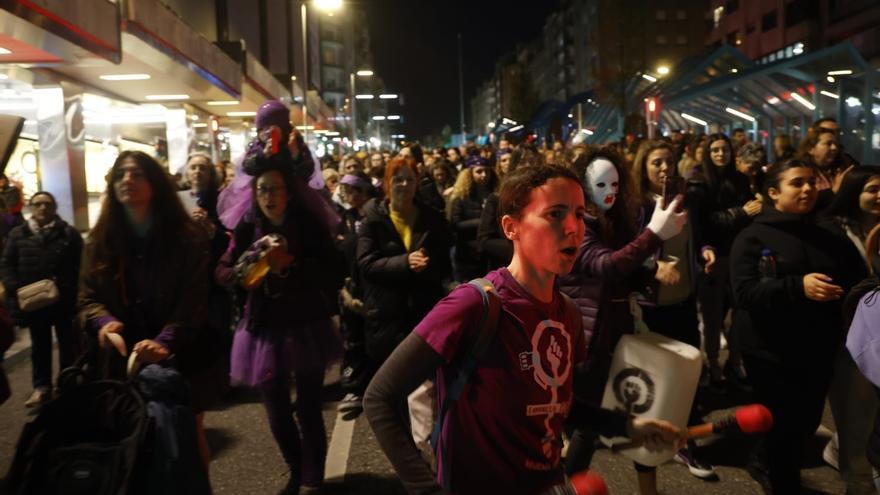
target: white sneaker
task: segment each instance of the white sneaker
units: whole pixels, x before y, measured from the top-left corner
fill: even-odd
[[[836,432],[828,442],[823,450],[822,456],[824,461],[836,470],[839,470],[839,455],[838,436]]]
[[[356,394],[352,393],[347,393],[340,402],[337,407],[338,412],[346,412],[358,410],[363,410],[363,404],[362,397]]]

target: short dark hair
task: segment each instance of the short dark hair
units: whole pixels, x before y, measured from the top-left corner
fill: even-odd
[[[499,217],[506,215],[518,217],[530,201],[531,192],[553,178],[561,178],[570,179],[583,189],[583,185],[575,173],[570,169],[549,165],[538,165],[518,168],[506,176],[499,192]]]
[[[732,130],[732,134],[741,133],[745,133],[745,129],[743,128],[735,128]]]
[[[54,205],[57,206],[57,201],[53,194],[47,191],[46,191],[41,190],[36,192],[30,197],[29,204],[32,205],[33,203],[34,198],[40,195],[44,195],[49,197]]]

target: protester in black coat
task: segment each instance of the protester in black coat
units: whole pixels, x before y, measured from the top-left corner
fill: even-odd
[[[451,272],[449,253],[451,238],[448,225],[439,212],[414,201],[416,169],[410,159],[393,159],[386,168],[386,201],[371,200],[365,207],[365,217],[358,232],[357,259],[363,282],[365,319],[366,354],[375,363],[380,365],[396,346],[445,293],[444,282],[449,279]]]
[[[773,203],[738,235],[731,250],[731,280],[738,309],[735,315],[745,367],[754,386],[756,399],[770,409],[774,417],[774,426],[765,439],[766,452],[759,452],[756,460],[765,460],[773,493],[799,493],[800,456],[804,443],[819,425],[832,372],[834,354],[843,338],[841,299],[863,270],[861,259],[851,244],[817,225],[812,214],[817,198],[816,178],[813,168],[803,162],[792,160],[770,168],[765,183],[765,198]],[[749,472],[762,472],[760,463]]]
[[[0,270],[6,291],[9,306],[18,325],[29,327],[32,343],[32,381],[34,392],[25,404],[30,407],[38,405],[49,397],[52,384],[52,346],[51,329],[54,325],[59,351],[59,365],[62,369],[72,364],[75,358],[76,341],[72,322],[75,314],[80,260],[83,244],[80,234],[56,215],[57,205],[54,196],[47,192],[38,192],[33,195],[29,202],[34,212],[32,217],[24,224],[13,229],[8,236],[0,263]],[[25,286],[46,279],[53,279],[61,297],[57,302],[41,309],[25,312],[19,306],[16,291]]]

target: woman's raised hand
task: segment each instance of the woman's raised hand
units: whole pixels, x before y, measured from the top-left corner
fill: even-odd
[[[661,240],[665,241],[680,233],[687,221],[687,211],[677,212],[682,200],[681,196],[677,196],[665,209],[662,208],[663,198],[658,198],[651,218],[646,228],[655,233]]]

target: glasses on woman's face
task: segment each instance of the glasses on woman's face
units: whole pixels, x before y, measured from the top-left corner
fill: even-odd
[[[265,197],[270,196],[276,196],[286,191],[285,186],[269,186],[261,185],[257,187],[257,195]]]
[[[398,175],[392,176],[392,185],[405,185],[413,182],[414,178],[410,176]]]

